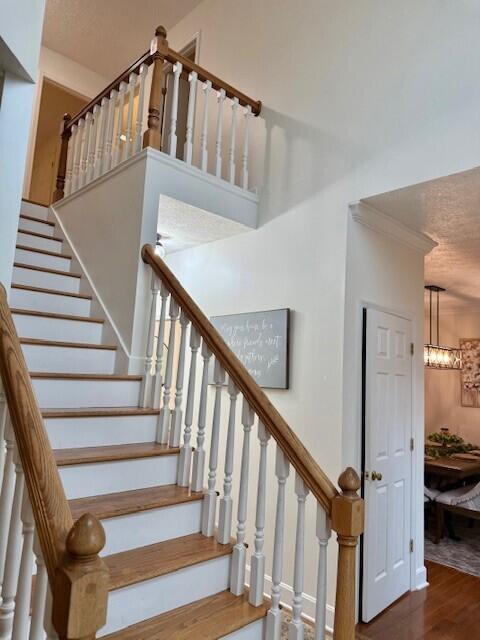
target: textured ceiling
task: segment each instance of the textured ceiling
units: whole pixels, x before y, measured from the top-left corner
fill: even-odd
[[[366,199],[365,202],[402,222],[413,229],[428,235],[439,244],[426,258],[425,267],[425,283],[436,284],[447,289],[441,298],[443,308],[448,312],[480,309],[480,168],[471,170]]]
[[[109,78],[113,79],[149,48],[156,26],[163,24],[167,30],[171,28],[194,8],[202,0],[47,0],[43,37],[44,45]]]

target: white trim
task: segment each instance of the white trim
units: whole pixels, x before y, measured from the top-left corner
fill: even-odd
[[[303,610],[302,617],[311,624],[315,624],[315,618],[316,598],[313,596],[304,592],[302,595],[303,605]],[[281,598],[280,602],[282,607],[291,612],[292,608],[289,602],[291,602],[293,597],[293,587],[286,583],[280,582],[281,594]],[[335,610],[334,606],[327,604],[326,609],[326,625],[325,629],[328,634],[333,635],[334,618]],[[266,574],[264,580],[264,594],[266,598],[271,598],[272,577]],[[245,584],[249,587],[250,567],[248,564],[246,567],[246,580]]]
[[[414,586],[415,590],[422,590],[428,587],[429,583],[427,579],[427,571],[425,566],[416,569],[415,575],[415,584]]]
[[[54,205],[50,205],[50,210],[53,214],[64,236],[68,243],[71,250],[79,264],[81,269],[91,288],[96,299],[100,305],[113,330],[118,341],[129,362],[132,358],[132,357],[119,331],[104,302],[96,288],[93,281],[88,272],[63,224],[54,207]]]
[[[425,234],[413,230],[401,222],[367,204],[360,201],[350,205],[351,216],[355,221],[372,230],[382,234],[407,246],[426,255],[439,244]]]

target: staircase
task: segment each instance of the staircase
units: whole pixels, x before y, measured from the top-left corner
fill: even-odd
[[[338,533],[339,557],[334,633],[335,640],[354,640],[355,550],[363,519],[363,505],[356,493],[360,483],[352,469],[341,474],[339,493],[162,261],[146,246],[141,257],[152,270],[152,300],[144,376],[119,374],[118,345],[109,338],[114,334],[48,209],[25,201],[20,219],[9,310],[4,294],[0,301],[0,370],[5,396],[0,395],[0,433],[6,445],[0,449],[0,572],[0,640],[90,640],[97,637],[119,640],[215,639],[280,640],[286,492],[290,463],[294,469],[297,516],[289,640],[303,640],[305,628],[303,605],[304,570],[305,502],[310,491],[317,501],[318,581],[315,640],[325,639],[327,550],[332,526]],[[275,523],[266,521],[267,447],[272,435],[276,445],[276,498]],[[243,398],[240,430],[243,426],[238,501],[235,505],[232,493],[237,398]],[[250,471],[251,431],[256,421],[260,449],[258,474]],[[217,491],[220,432],[226,433],[223,495]],[[254,526],[254,546],[250,559],[250,589],[246,589],[247,526]],[[213,411],[207,412],[209,364],[214,361]],[[167,306],[171,320],[166,361],[162,363]],[[183,396],[187,343],[190,351],[187,394]],[[247,512],[248,491],[257,496],[255,515]],[[268,559],[264,546],[265,535],[273,539],[273,556]],[[160,341],[154,354],[155,321],[158,316]],[[222,395],[228,390],[228,413],[221,411]],[[267,560],[272,572],[271,588],[265,582]],[[203,362],[201,382],[196,370],[199,353]],[[173,377],[173,353],[179,359],[175,381]],[[175,350],[177,320],[180,326],[180,345]],[[32,582],[33,557],[37,560]]]

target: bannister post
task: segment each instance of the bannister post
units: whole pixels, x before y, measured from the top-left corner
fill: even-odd
[[[105,545],[105,532],[99,521],[93,515],[86,513],[74,524],[67,537],[65,559],[63,565],[57,569],[55,580],[53,599],[53,624],[61,640],[95,640],[97,632],[106,622],[109,575],[108,569],[98,555]]]
[[[70,114],[66,113],[63,117],[63,122],[61,136],[61,144],[56,183],[56,189],[53,195],[53,202],[56,202],[64,197],[64,193],[66,170],[68,149],[68,145],[71,134],[71,129],[68,125],[72,118]]]
[[[342,493],[333,499],[332,504],[331,523],[333,529],[337,532],[339,548],[334,627],[334,640],[355,640],[356,584],[356,553],[359,536],[362,534],[364,526],[364,501],[357,494],[360,487],[360,478],[353,468],[349,467],[340,475],[339,484]]]
[[[154,40],[152,40],[151,51],[153,62],[153,69],[148,110],[148,127],[144,134],[143,143],[144,148],[149,146],[159,150],[161,149],[161,123],[160,116],[162,101],[162,81],[164,57],[168,52],[167,31],[162,25],[156,28]]]

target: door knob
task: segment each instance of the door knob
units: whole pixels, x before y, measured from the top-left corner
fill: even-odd
[[[374,471],[372,471],[371,475],[371,479],[374,481],[379,480],[377,481],[381,481],[383,477],[381,473]]]

